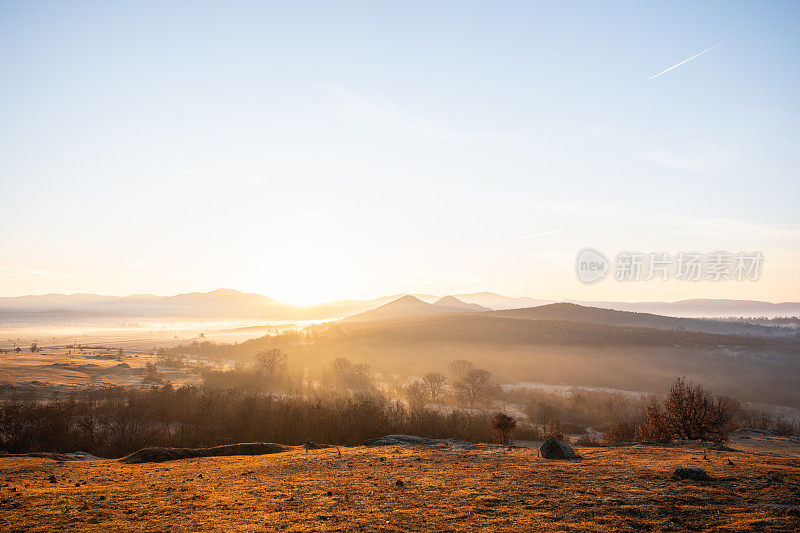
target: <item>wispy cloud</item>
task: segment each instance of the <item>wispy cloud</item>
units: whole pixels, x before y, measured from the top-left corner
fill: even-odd
[[[648,78],[650,80],[654,79],[658,77],[701,56],[723,45],[726,41],[715,45],[696,54],[675,64],[660,72]]]

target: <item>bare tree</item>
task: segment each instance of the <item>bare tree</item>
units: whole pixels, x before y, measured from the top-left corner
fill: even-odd
[[[453,377],[454,382],[459,382],[464,380],[467,374],[470,370],[474,368],[474,364],[467,360],[461,359],[459,360],[454,360],[449,363],[449,369]]]
[[[264,350],[255,355],[255,359],[258,365],[269,373],[270,376],[285,368],[288,358],[287,354],[286,354],[279,349],[271,349],[267,350]]]
[[[373,373],[369,365],[365,363],[354,363],[343,357],[335,358],[331,363],[331,368],[335,381],[340,387],[348,389],[368,389],[372,387],[373,377]]]
[[[491,374],[487,370],[478,368],[473,368],[468,370],[462,379],[454,384],[455,389],[463,395],[470,407],[474,407],[477,402],[485,399],[489,396]]]
[[[443,391],[446,381],[445,376],[437,372],[427,372],[423,377],[423,383],[427,390],[429,397],[434,402]]]
[[[414,409],[421,409],[425,404],[428,393],[427,387],[420,381],[415,381],[405,388],[405,396],[410,406]]]

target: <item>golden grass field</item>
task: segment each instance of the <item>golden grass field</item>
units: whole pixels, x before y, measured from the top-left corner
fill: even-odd
[[[37,353],[28,352],[1,354],[0,359],[0,395],[5,387],[11,392],[34,392],[43,397],[50,397],[53,392],[68,393],[90,386],[110,386],[145,387],[153,385],[143,380],[143,372],[146,361],[156,362],[156,355],[143,351],[128,351],[119,357],[116,349],[60,349],[45,349]],[[183,369],[175,369],[162,367],[159,371],[162,377],[170,382],[175,386],[199,384],[201,380],[199,376]]]
[[[220,457],[131,465],[116,460],[59,462],[40,458],[0,458],[0,531],[86,530],[91,531],[498,531],[637,531],[641,530],[800,531],[800,457],[796,441],[778,441],[775,447],[763,442],[734,443],[739,452],[637,445],[613,448],[579,448],[582,461],[552,461],[539,458],[536,449],[481,446],[473,450],[409,446],[334,448],[306,451],[301,448],[273,455]],[[678,481],[670,478],[674,467],[701,466],[715,479],[710,482]]]

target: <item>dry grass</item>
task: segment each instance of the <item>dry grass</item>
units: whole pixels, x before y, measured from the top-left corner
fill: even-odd
[[[0,458],[0,531],[41,531],[55,529],[100,531],[117,530],[174,531],[196,530],[253,531],[275,530],[288,531],[470,531],[478,529],[507,531],[563,530],[582,531],[613,530],[743,530],[798,531],[800,518],[780,506],[800,504],[800,456],[790,451],[741,453],[641,446],[607,449],[579,449],[585,459],[571,462],[546,461],[533,449],[484,446],[472,451],[406,446],[377,448],[335,448],[306,452],[300,449],[268,456],[193,459],[156,464],[128,465],[112,460],[92,462],[62,462],[33,458]],[[700,466],[716,479],[708,483],[672,480],[669,475],[676,466]],[[782,478],[782,482],[767,482],[770,477]],[[57,484],[47,481],[54,474]]]
[[[0,353],[0,387],[7,387],[6,395],[15,392],[33,392],[42,397],[49,397],[54,392],[68,393],[89,386],[111,386],[146,387],[152,384],[142,380],[142,371],[147,361],[155,362],[158,358],[143,351],[126,351],[122,357],[116,357],[117,351],[112,349],[87,349],[83,350],[58,348],[59,349],[45,349],[37,353],[26,351],[19,353]],[[163,378],[177,386],[201,383],[200,377],[184,370],[161,367],[160,371]],[[128,364],[129,368],[117,367],[122,363]]]

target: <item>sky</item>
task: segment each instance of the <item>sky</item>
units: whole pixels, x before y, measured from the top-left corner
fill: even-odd
[[[484,290],[549,299],[643,301],[694,298],[736,298],[781,301],[800,300],[800,104],[800,4],[793,2],[296,2],[0,1],[0,236],[0,295],[88,292],[123,295],[135,293],[172,294],[225,287],[256,292],[294,303],[366,298],[404,292],[443,294]],[[588,246],[613,259],[619,252],[760,251],[764,258],[757,281],[602,281],[584,285],[575,274],[576,255]]]

